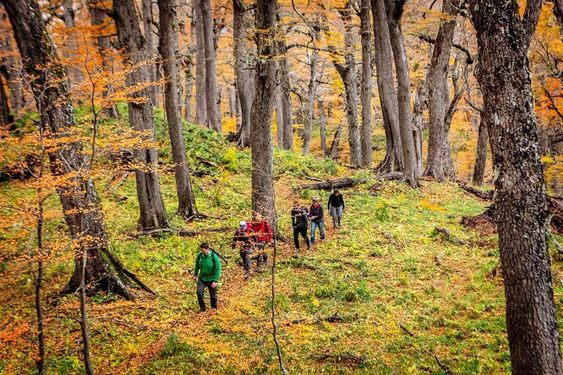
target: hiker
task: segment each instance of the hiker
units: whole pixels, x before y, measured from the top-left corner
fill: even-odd
[[[196,256],[194,273],[193,277],[194,281],[197,281],[197,298],[201,313],[206,310],[204,298],[205,288],[209,289],[211,308],[216,310],[217,306],[217,286],[221,276],[221,262],[216,252],[212,249],[210,247],[208,243],[200,243],[200,250]]]
[[[316,228],[319,228],[320,236],[321,240],[325,240],[324,223],[324,211],[322,206],[320,203],[320,199],[317,195],[312,198],[312,204],[309,210],[309,218],[311,221],[311,244],[314,244],[316,240]]]
[[[267,265],[268,261],[268,254],[264,249],[272,243],[273,235],[270,224],[261,214],[256,212],[254,215],[253,220],[250,224],[250,227],[254,232],[256,236],[256,246],[258,250],[258,253],[255,258],[257,265],[257,271],[262,272]]]
[[[245,221],[241,221],[238,228],[235,233],[233,239],[232,243],[232,247],[234,250],[238,244],[239,248],[240,254],[243,264],[244,274],[245,281],[250,277],[251,261],[251,255],[253,251],[254,245],[256,238],[254,231],[249,227]]]
[[[309,251],[311,246],[309,239],[307,235],[308,223],[308,213],[306,208],[300,206],[298,201],[295,199],[291,213],[293,230],[293,235],[296,254],[299,252],[300,247],[299,238],[299,233],[304,239]]]
[[[333,228],[335,229],[341,226],[341,220],[342,216],[345,206],[343,198],[338,189],[334,189],[333,193],[329,196],[328,205],[329,213],[333,220]]]

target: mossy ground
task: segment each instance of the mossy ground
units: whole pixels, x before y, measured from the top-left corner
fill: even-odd
[[[369,193],[373,181],[344,191],[347,206],[341,230],[332,231],[330,218],[326,219],[327,239],[294,259],[291,244],[278,243],[279,254],[276,281],[279,336],[286,366],[292,374],[321,373],[442,373],[435,357],[457,374],[508,374],[510,366],[504,319],[504,297],[502,279],[491,272],[498,264],[497,238],[463,228],[458,222],[464,216],[482,213],[487,203],[476,200],[452,184],[423,181],[423,187],[414,190],[398,182],[382,183],[376,195]],[[157,298],[140,292],[137,302],[126,302],[111,296],[99,294],[89,299],[94,367],[99,374],[139,374],[276,373],[277,365],[270,324],[270,273],[255,274],[246,283],[237,262],[238,252],[230,249],[231,232],[204,232],[207,228],[237,227],[238,221],[250,217],[250,153],[236,150],[220,138],[190,127],[192,146],[200,155],[219,164],[194,181],[199,211],[215,218],[186,223],[174,213],[176,203],[173,176],[165,173],[162,178],[163,196],[174,227],[201,230],[200,237],[165,236],[132,238],[138,216],[134,180],[131,174],[115,192],[105,190],[109,175],[96,181],[100,191],[113,251],[126,265],[158,293]],[[48,213],[53,212],[46,229],[48,243],[61,243],[49,261],[45,280],[47,360],[48,373],[81,374],[78,300],[71,296],[54,303],[54,297],[67,281],[72,268],[72,253],[61,239],[64,230],[55,196],[47,199]],[[3,291],[1,297],[0,374],[27,373],[34,371],[33,305],[31,264],[14,266],[7,260],[2,262]],[[304,191],[297,194],[291,189],[306,176],[325,178],[352,174],[332,162],[276,150],[275,179],[277,209],[282,232],[291,238],[289,212],[292,200],[299,196],[307,205],[312,194],[319,194],[325,203],[329,193]],[[229,258],[219,290],[220,303],[217,312],[198,313],[194,284],[189,277],[198,243],[207,241]],[[34,199],[22,182],[2,184],[1,193],[5,200]],[[558,308],[562,294],[560,263],[554,262],[553,268]],[[460,243],[448,241],[433,230],[435,226],[446,227]],[[18,340],[9,341],[7,330],[28,329]],[[9,240],[16,227],[3,227],[3,239]],[[34,240],[32,235],[27,243],[18,243],[23,251],[30,251]],[[370,178],[369,172],[359,171],[355,175]],[[192,169],[205,168],[192,159]],[[336,316],[335,323],[326,319]]]

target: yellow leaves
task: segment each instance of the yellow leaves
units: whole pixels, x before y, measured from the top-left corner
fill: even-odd
[[[423,209],[424,209],[437,212],[447,212],[447,211],[444,207],[437,203],[431,202],[431,201],[427,199],[423,199],[422,201],[421,199],[419,206]]]

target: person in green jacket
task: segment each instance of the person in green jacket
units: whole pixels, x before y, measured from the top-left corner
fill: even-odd
[[[202,312],[206,310],[205,302],[204,300],[205,288],[209,289],[211,308],[216,310],[217,306],[217,287],[221,274],[221,264],[218,255],[211,249],[207,243],[200,243],[200,251],[196,257],[194,274],[193,278],[197,283],[197,297],[200,309]]]

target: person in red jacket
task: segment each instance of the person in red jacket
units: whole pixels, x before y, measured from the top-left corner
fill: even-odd
[[[257,265],[257,269],[259,272],[263,271],[268,261],[268,255],[265,251],[266,247],[272,243],[273,235],[270,224],[260,213],[255,213],[253,219],[253,220],[250,224],[250,228],[254,231],[256,238],[256,242],[258,250],[258,253],[256,257]]]

